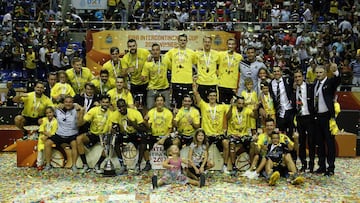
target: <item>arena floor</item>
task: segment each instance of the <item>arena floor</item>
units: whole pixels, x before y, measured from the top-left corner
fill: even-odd
[[[360,176],[360,157],[352,158],[338,158],[336,161],[336,167],[335,176],[329,177],[307,173],[303,175],[307,181],[302,185],[298,186],[290,185],[283,177],[276,186],[271,187],[262,179],[250,181],[242,177],[234,177],[222,174],[216,171],[210,172],[208,178],[209,186],[199,188],[191,186],[173,185],[169,185],[153,190],[151,184],[151,172],[136,176],[130,171],[128,175],[105,178],[94,173],[78,174],[73,174],[71,170],[67,169],[54,169],[48,172],[39,172],[34,168],[20,168],[16,167],[16,153],[0,153],[0,161],[1,165],[0,170],[0,202],[222,202],[335,202],[360,202],[360,192],[359,188]]]

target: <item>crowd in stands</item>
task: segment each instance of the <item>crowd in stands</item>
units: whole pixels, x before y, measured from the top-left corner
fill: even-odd
[[[156,1],[130,1],[128,5],[121,1],[109,2],[108,11],[94,11],[93,16],[72,8],[68,11],[62,11],[61,2],[53,1],[51,10],[49,3],[41,4],[36,1],[17,1],[13,3],[3,2],[1,8],[2,14],[2,30],[0,36],[0,47],[1,69],[19,70],[26,69],[29,76],[44,79],[49,72],[68,68],[72,57],[79,56],[85,59],[85,42],[70,44],[69,31],[78,28],[88,29],[86,20],[91,20],[90,24],[107,29],[133,29],[144,30],[157,29],[168,30],[199,29],[222,30],[234,30],[242,32],[237,51],[243,55],[247,45],[254,46],[264,62],[268,62],[272,65],[290,68],[299,63],[304,71],[314,63],[320,60],[320,55],[328,55],[336,60],[337,64],[343,67],[344,75],[343,85],[358,84],[353,78],[359,76],[359,67],[355,52],[359,47],[359,24],[358,19],[360,8],[358,1],[327,1],[319,6],[317,0],[312,3],[300,1],[242,1],[238,2],[228,1]],[[92,24],[95,16],[106,24]],[[244,20],[255,23],[261,22],[258,27],[248,23],[241,24]]]

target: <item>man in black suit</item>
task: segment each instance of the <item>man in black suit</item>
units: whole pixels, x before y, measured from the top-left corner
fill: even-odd
[[[97,105],[99,105],[99,99],[98,95],[95,94],[95,87],[93,83],[88,82],[88,83],[85,84],[85,93],[81,94],[76,94],[74,97],[74,103],[76,103],[85,108],[85,113],[87,112],[93,107]]]
[[[309,149],[309,169],[312,173],[314,168],[315,150],[314,128],[315,126],[313,121],[314,113],[314,106],[313,104],[314,100],[314,96],[313,85],[307,84],[304,80],[303,74],[301,70],[297,69],[294,73],[294,79],[296,86],[295,95],[293,103],[295,103],[296,109],[296,114],[297,128],[299,135],[299,157],[301,161],[302,165],[300,171],[304,173],[307,168],[306,151],[306,139]]]
[[[331,134],[329,126],[329,121],[332,117],[335,118],[334,101],[336,91],[341,81],[340,74],[335,63],[330,63],[329,66],[335,77],[329,78],[327,76],[326,67],[321,65],[316,67],[315,71],[317,79],[314,83],[315,84],[314,91],[314,109],[315,115],[314,117],[316,129],[316,142],[319,148],[318,151],[319,163],[318,161],[319,168],[315,171],[318,173],[323,173],[327,176],[333,176],[335,167],[335,155],[336,151],[335,142],[335,137]],[[326,167],[325,158],[328,164],[328,169]],[[327,147],[327,155],[325,150]]]
[[[76,103],[83,107],[84,107],[85,111],[84,113],[87,113],[91,108],[100,104],[98,95],[95,94],[95,87],[93,83],[88,82],[88,83],[85,84],[85,93],[81,94],[76,94],[74,97],[74,103]],[[79,134],[85,133],[88,132],[90,125],[90,123],[86,123],[80,127],[79,130]]]
[[[45,85],[45,89],[44,94],[50,98],[51,89],[55,84],[57,81],[57,73],[55,72],[50,72],[48,76],[47,83]]]
[[[294,95],[293,86],[293,79],[289,77],[283,77],[281,67],[274,67],[273,70],[274,79],[271,82],[269,87],[270,93],[274,102],[274,105],[276,113],[276,125],[280,131],[286,133],[292,139],[294,125],[293,122],[295,110],[293,100]]]

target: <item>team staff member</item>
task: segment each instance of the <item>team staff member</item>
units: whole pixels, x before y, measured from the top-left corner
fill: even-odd
[[[115,81],[118,76],[124,76],[124,72],[122,69],[120,57],[120,52],[118,47],[111,47],[110,49],[110,53],[111,59],[103,64],[102,70],[107,70],[109,74],[108,76],[110,79]]]
[[[144,67],[141,74],[143,81],[149,80],[146,101],[147,109],[151,109],[154,105],[155,97],[158,93],[165,97],[165,105],[168,109],[170,106],[170,93],[169,84],[167,76],[167,67],[162,60],[162,58],[160,55],[161,50],[160,49],[160,45],[156,43],[152,44],[151,56],[152,60],[144,63]]]
[[[111,98],[111,103],[113,108],[116,108],[117,106],[117,100],[121,98],[122,99],[124,99],[129,107],[134,108],[134,104],[132,95],[129,90],[128,90],[125,82],[125,78],[124,78],[120,76],[116,78],[116,87],[108,91],[108,94]]]
[[[19,96],[15,96],[13,99],[14,102],[19,103],[24,103],[24,108],[21,114],[22,115],[17,115],[14,120],[16,126],[24,132],[24,136],[26,136],[27,132],[24,128],[25,125],[39,125],[38,120],[43,117],[45,116],[45,110],[47,106],[53,106],[52,102],[47,96],[43,94],[44,92],[44,85],[42,82],[38,81],[35,85],[34,92],[27,93]]]
[[[193,74],[193,64],[196,64],[196,55],[194,51],[186,47],[188,39],[186,34],[180,34],[178,37],[178,47],[170,49],[164,56],[164,60],[168,67],[171,71],[172,95],[173,102],[177,103],[176,104],[175,108],[180,108],[182,104],[182,99],[183,95],[187,94],[191,91],[191,87]]]
[[[319,167],[316,171],[318,173],[323,173],[327,176],[333,176],[335,168],[335,155],[336,151],[335,140],[335,136],[331,135],[330,129],[329,122],[331,118],[335,118],[334,99],[337,88],[340,84],[341,80],[339,72],[335,63],[330,63],[329,66],[335,77],[329,78],[327,76],[325,67],[320,65],[316,67],[315,71],[317,78],[314,83],[315,84],[314,91],[314,97],[315,119],[315,127],[316,143],[319,147],[318,153],[319,161],[318,163]],[[326,160],[328,164],[328,168],[326,168]],[[328,149],[326,154],[325,149]]]
[[[224,164],[223,169],[223,173],[228,173],[227,169],[227,165],[229,153],[229,140],[225,136],[226,130],[226,126],[224,120],[225,120],[225,116],[229,108],[226,104],[216,104],[217,95],[216,90],[209,90],[208,97],[209,103],[207,103],[203,100],[202,100],[200,95],[197,89],[196,81],[198,77],[194,77],[193,87],[193,91],[195,96],[196,101],[196,105],[200,108],[200,110],[202,117],[202,121],[201,126],[204,130],[207,136],[209,141],[209,145],[215,143],[219,151],[223,151]]]
[[[72,167],[73,172],[77,172],[76,164],[75,164],[78,157],[76,138],[78,136],[79,128],[83,122],[84,110],[80,105],[74,104],[72,96],[66,96],[63,101],[63,103],[58,105],[58,107],[55,111],[55,114],[58,121],[58,128],[55,134],[46,140],[45,145],[45,152],[46,166],[44,170],[48,170],[52,168],[50,164],[51,162],[52,148],[53,144],[60,146],[64,143],[70,144],[72,153],[72,163],[74,163]]]
[[[131,93],[135,98],[135,99],[140,95],[142,95],[142,102],[144,102],[140,105],[144,106],[145,102],[145,98],[147,97],[147,93],[148,79],[144,80],[142,80],[141,74],[145,63],[148,59],[150,53],[147,49],[139,48],[137,46],[137,42],[133,39],[129,39],[127,43],[128,48],[129,52],[125,54],[121,61],[122,69],[123,67],[124,72],[130,76],[130,89]]]
[[[294,83],[293,78],[288,77],[284,77],[282,71],[280,67],[274,67],[273,70],[274,79],[271,82],[269,87],[270,93],[274,102],[274,106],[276,111],[276,125],[281,132],[285,132],[293,140],[292,134],[293,135],[294,122],[295,110],[295,104],[293,103],[294,91],[293,92]],[[293,150],[292,155],[295,162],[297,158],[297,154]]]
[[[207,97],[209,89],[216,89],[216,86],[218,82],[217,72],[219,61],[219,53],[216,51],[211,49],[212,40],[211,36],[205,36],[203,39],[203,43],[204,49],[201,51],[196,52],[197,60],[196,59],[197,63],[196,62],[198,73],[198,81],[197,79],[198,89],[200,95],[204,101],[208,102]]]
[[[261,68],[263,68],[267,69],[266,65],[263,62],[257,61],[257,59],[255,47],[251,46],[247,48],[246,53],[247,59],[240,62],[239,66],[240,70],[240,78],[238,86],[239,86],[238,92],[238,96],[244,90],[246,90],[245,83],[245,79],[247,78],[251,78],[253,82],[254,86],[253,87],[254,91],[259,95],[260,91],[258,84],[259,76],[258,78],[258,73]]]
[[[236,90],[238,85],[239,65],[243,58],[241,54],[236,53],[236,42],[234,38],[231,38],[227,40],[227,44],[228,50],[219,53],[220,57],[220,61],[218,73],[218,86],[219,98],[219,102],[222,103],[230,104],[231,99],[236,95]]]
[[[84,67],[82,67],[82,59],[79,57],[74,57],[71,62],[71,66],[73,67],[67,70],[66,71],[66,75],[67,73],[68,80],[74,90],[76,94],[79,94],[83,92],[85,83],[90,82],[94,77],[90,70],[88,68]]]
[[[195,132],[200,126],[200,115],[199,110],[192,106],[192,99],[190,95],[184,95],[182,106],[178,111],[175,117],[174,122],[174,127],[176,127],[179,134],[181,138],[182,145],[185,144],[189,146],[193,140],[193,135],[194,137]]]
[[[294,80],[296,85],[295,94],[296,113],[297,128],[299,135],[299,157],[301,161],[302,165],[300,171],[304,173],[308,166],[311,173],[314,168],[315,150],[315,133],[314,135],[315,127],[313,118],[314,114],[314,108],[313,101],[314,97],[313,92],[314,94],[313,88],[315,87],[311,84],[307,84],[304,80],[304,77],[301,69],[295,71],[294,76]],[[307,164],[306,155],[306,151],[307,145],[309,150],[309,165]]]

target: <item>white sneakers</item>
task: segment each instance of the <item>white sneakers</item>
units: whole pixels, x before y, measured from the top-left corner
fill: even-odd
[[[259,175],[256,171],[253,171],[251,172],[246,176],[250,179],[256,179],[260,176]]]
[[[244,172],[241,176],[246,177],[250,179],[257,179],[259,176],[258,172],[257,174],[256,171],[255,171],[248,170]]]
[[[230,172],[228,170],[226,165],[224,165],[222,170],[224,174],[230,174]]]

